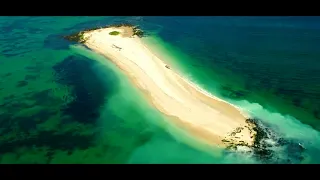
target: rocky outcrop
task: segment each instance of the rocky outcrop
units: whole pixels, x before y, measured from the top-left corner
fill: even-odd
[[[84,30],[70,35],[64,36],[63,37],[64,39],[75,42],[83,43],[87,40],[84,36],[84,33],[91,31],[97,30],[100,29],[108,28],[113,27],[131,27],[133,31],[133,35],[131,36],[137,36],[141,38],[146,36],[144,31],[143,31],[136,26],[132,24],[126,23],[118,23],[120,24],[115,24],[107,25],[102,27],[98,27],[90,28]]]

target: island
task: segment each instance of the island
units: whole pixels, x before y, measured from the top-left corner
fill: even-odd
[[[87,29],[65,37],[65,39],[81,43],[90,49],[107,57],[125,73],[136,87],[140,89],[150,103],[152,105],[168,117],[168,120],[194,137],[209,145],[225,148],[234,148],[238,145],[252,147],[257,147],[258,141],[262,136],[255,121],[245,114],[237,107],[208,93],[186,78],[163,59],[156,56],[141,39],[145,36],[144,32],[136,26],[129,24],[118,24],[103,27]]]

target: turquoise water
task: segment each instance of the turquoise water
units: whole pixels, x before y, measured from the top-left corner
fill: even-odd
[[[320,105],[320,66],[319,62],[320,26],[318,17],[0,17],[0,52],[0,163],[7,163],[319,163],[320,141],[319,133]],[[103,57],[83,47],[64,40],[60,37],[86,28],[124,21],[140,25],[150,35],[145,40],[153,49],[156,54],[172,65],[184,75],[211,93],[239,106],[256,118],[260,119],[261,126],[268,129],[268,137],[264,140],[269,150],[268,157],[262,159],[249,152],[228,152],[217,149],[213,150],[201,147],[177,129],[169,124],[166,118],[146,102],[141,94],[117,68]],[[306,149],[301,150],[299,143]]]

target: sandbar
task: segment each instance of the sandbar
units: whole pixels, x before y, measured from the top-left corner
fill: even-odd
[[[246,121],[249,117],[238,108],[208,93],[186,78],[176,70],[171,67],[165,60],[157,57],[138,36],[134,35],[132,27],[121,26],[119,27],[110,27],[87,31],[82,35],[85,40],[83,44],[94,51],[105,56],[120,68],[130,79],[136,87],[140,89],[151,104],[165,115],[173,123],[178,127],[181,128],[194,137],[209,145],[221,147],[228,147],[230,143],[253,145],[255,136],[254,125]],[[120,33],[114,33],[110,33],[115,31]]]

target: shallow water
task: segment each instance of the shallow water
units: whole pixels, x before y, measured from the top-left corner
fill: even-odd
[[[319,61],[320,27],[318,17],[0,17],[0,30],[3,35],[0,40],[0,163],[319,163],[320,159],[317,155],[320,151],[319,128],[320,66]],[[145,101],[141,94],[117,68],[103,57],[82,47],[63,40],[61,36],[87,28],[123,21],[139,24],[151,36],[145,40],[158,55],[187,77],[208,91],[240,107],[255,117],[261,119],[262,126],[269,129],[268,137],[265,141],[271,151],[267,159],[261,159],[244,148],[235,153],[216,150],[207,153],[208,149],[202,148],[177,129],[171,126],[162,115]],[[307,149],[301,151],[300,145]]]

